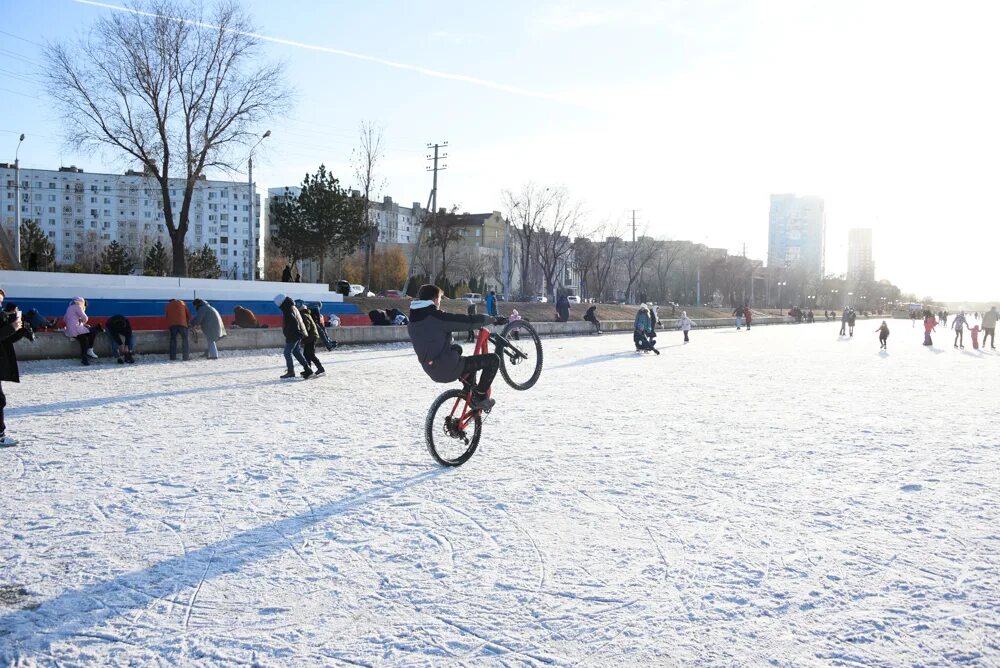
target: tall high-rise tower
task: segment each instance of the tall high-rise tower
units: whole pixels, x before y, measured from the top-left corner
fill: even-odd
[[[848,231],[848,269],[847,276],[848,280],[861,281],[874,281],[874,263],[872,257],[872,230],[868,228],[853,228]]]
[[[825,206],[823,198],[812,196],[799,197],[793,194],[772,194],[770,198],[768,266],[789,269],[797,267],[805,270],[808,275],[821,278],[825,272],[825,233],[826,229]]]

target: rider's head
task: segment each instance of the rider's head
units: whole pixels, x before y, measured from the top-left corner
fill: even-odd
[[[419,289],[417,295],[417,299],[422,300],[428,300],[433,302],[436,306],[440,307],[440,302],[443,292],[440,287],[433,284],[424,284]]]

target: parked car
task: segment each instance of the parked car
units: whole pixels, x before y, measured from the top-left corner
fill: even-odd
[[[380,292],[379,291],[378,296],[381,297],[400,299],[406,298],[405,294],[398,290],[384,290]]]
[[[544,295],[536,295],[532,297],[530,301],[534,302],[543,303],[547,303],[548,301],[547,297]]]
[[[481,293],[473,293],[465,293],[461,298],[473,304],[479,304],[483,302],[483,298]]]
[[[581,300],[579,296],[575,295],[568,295],[567,298],[570,303],[576,304],[580,304]]]

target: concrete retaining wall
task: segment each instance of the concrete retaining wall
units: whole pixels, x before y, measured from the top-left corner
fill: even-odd
[[[37,332],[33,343],[23,339],[15,344],[17,356],[22,360],[61,358],[78,358],[80,353],[77,341],[69,338],[60,332]],[[381,326],[334,327],[327,330],[333,338],[343,345],[360,345],[409,341],[406,327]],[[285,344],[280,328],[259,329],[229,329],[229,335],[219,343],[220,351],[255,349],[279,349]],[[547,322],[532,322],[537,332],[543,337],[588,334],[593,330],[589,322],[574,321],[565,323]],[[165,331],[136,331],[136,349],[139,354],[166,354],[169,349],[169,334]],[[604,332],[628,332],[632,330],[632,321],[609,321],[601,323]],[[734,326],[733,318],[697,320],[698,329]],[[109,337],[102,334],[97,337],[94,350],[100,357],[111,356]],[[206,350],[205,336],[199,334],[190,338],[191,355],[200,354]],[[791,318],[769,317],[754,319],[753,325],[790,323]],[[677,330],[677,320],[662,320],[665,331]]]

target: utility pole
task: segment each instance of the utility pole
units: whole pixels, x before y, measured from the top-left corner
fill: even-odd
[[[16,208],[14,238],[14,257],[12,261],[13,268],[21,269],[21,217],[22,204],[20,194],[19,151],[20,146],[26,136],[22,133],[19,138],[19,140],[15,154],[15,192]]]
[[[267,130],[258,140],[251,149],[249,154],[248,161],[249,231],[249,245],[248,280],[253,281],[256,279],[257,261],[256,253],[255,226],[256,222],[255,217],[255,195],[252,172],[253,168],[253,152],[262,141],[271,135],[271,131]]]
[[[632,211],[632,239],[633,245],[636,241],[636,211],[634,208]]]
[[[429,194],[428,202],[429,212],[432,219],[436,219],[437,213],[437,178],[438,172],[447,169],[447,165],[438,165],[439,161],[448,158],[447,153],[440,153],[440,149],[447,147],[449,142],[445,141],[440,143],[427,143],[426,148],[435,150],[433,155],[427,154],[426,159],[433,162],[433,167],[426,167],[426,171],[433,171],[432,189]],[[413,274],[413,269],[416,258],[424,233],[424,227],[423,223],[418,223],[416,239],[411,250],[407,278],[402,289],[403,295],[407,294],[409,284]]]

